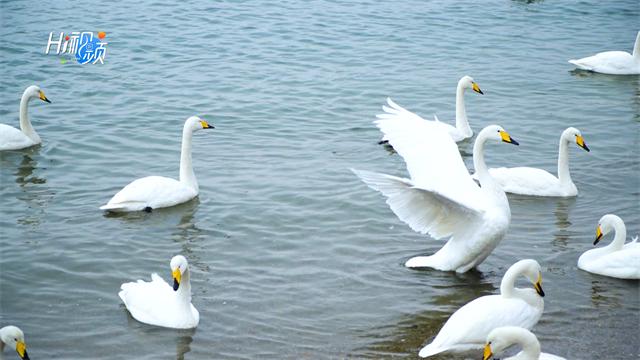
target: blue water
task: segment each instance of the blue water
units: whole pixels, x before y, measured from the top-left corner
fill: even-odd
[[[637,1],[495,1],[440,1],[182,2],[173,6],[145,0],[132,3],[0,1],[0,122],[17,126],[19,97],[27,85],[39,84],[53,104],[33,103],[29,114],[44,143],[33,149],[0,153],[0,324],[15,324],[24,330],[32,359],[217,359],[413,358],[457,308],[479,296],[497,292],[502,273],[517,259],[536,258],[544,268],[545,312],[535,329],[544,351],[575,359],[631,359],[640,354],[640,284],[588,274],[575,267],[580,254],[591,248],[597,222],[607,212],[623,217],[630,236],[640,233],[640,85],[638,76],[610,76],[573,71],[567,60],[607,50],[631,50],[639,27],[640,10]],[[575,199],[540,199],[511,196],[512,222],[508,235],[477,271],[465,274],[410,270],[401,265],[411,256],[434,253],[443,244],[413,232],[388,209],[382,196],[366,187],[347,169],[354,167],[405,176],[403,160],[377,144],[380,134],[371,122],[387,96],[420,115],[453,122],[456,81],[463,75],[472,75],[486,94],[466,93],[467,112],[474,131],[494,122],[504,126],[522,146],[488,145],[486,158],[490,166],[528,165],[555,171],[558,137],[567,126],[580,128],[592,152],[570,147],[571,174],[581,194]],[[201,324],[194,331],[177,331],[142,325],[129,316],[117,295],[120,284],[157,273],[168,280],[170,258],[181,252],[192,264],[193,303],[201,312]],[[199,199],[168,210],[108,217],[97,208],[132,179],[153,174],[177,177],[182,123],[190,115],[198,115],[215,125],[215,130],[194,135],[194,168],[201,187]],[[43,52],[50,32],[105,31],[108,44],[104,65],[85,65]],[[481,358],[481,352],[443,355],[440,359]],[[470,154],[471,142],[461,144],[462,153]]]

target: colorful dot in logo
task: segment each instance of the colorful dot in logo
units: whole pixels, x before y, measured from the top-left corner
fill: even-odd
[[[106,37],[106,33],[102,31],[100,32],[98,32],[98,38],[102,40],[103,39]]]
[[[68,36],[69,35],[65,36],[65,40],[67,40],[67,41],[71,38]]]

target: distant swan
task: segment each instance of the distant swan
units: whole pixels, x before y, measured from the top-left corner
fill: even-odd
[[[640,244],[637,236],[630,242],[625,245],[626,235],[626,226],[621,218],[612,214],[608,214],[603,216],[600,220],[596,230],[596,238],[593,245],[597,245],[602,237],[612,231],[615,231],[615,236],[612,242],[607,246],[603,248],[588,250],[579,257],[578,264],[578,268],[593,273],[601,275],[623,279],[640,279]]]
[[[191,292],[190,273],[188,263],[185,257],[180,254],[172,258],[170,263],[173,279],[172,287],[154,272],[151,276],[152,282],[139,281],[121,284],[121,290],[118,294],[133,317],[141,322],[157,326],[182,329],[195,328],[199,322],[199,311],[191,304]]]
[[[573,64],[580,69],[606,74],[627,75],[640,74],[640,30],[637,35],[632,54],[624,51],[612,51],[602,52],[595,55],[575,60],[569,60],[569,63]]]
[[[500,184],[505,192],[509,193],[534,196],[561,197],[568,197],[575,196],[579,193],[571,178],[569,170],[568,149],[569,143],[574,142],[580,147],[588,152],[590,150],[584,141],[581,133],[577,128],[569,127],[562,134],[560,138],[558,161],[558,177],[544,170],[530,167],[498,168],[490,168],[489,172],[496,182]]]
[[[473,150],[473,161],[480,178],[481,188],[472,179],[460,155],[458,148],[442,127],[412,117],[410,112],[398,106],[394,117],[380,119],[375,122],[394,148],[405,159],[410,179],[366,171],[351,170],[371,188],[380,192],[387,198],[387,203],[396,216],[417,232],[430,234],[435,239],[449,237],[448,242],[434,255],[413,257],[404,264],[408,267],[429,267],[444,271],[466,272],[480,264],[493,250],[505,235],[510,223],[511,213],[506,195],[490,176],[484,161],[484,146],[488,140],[518,145],[502,127],[495,125],[486,126],[477,136]]]
[[[25,90],[20,101],[20,111],[19,115],[20,125],[20,130],[4,124],[0,124],[0,150],[17,150],[33,146],[41,143],[41,139],[31,124],[28,114],[28,105],[30,100],[38,98],[39,99],[46,102],[51,103],[42,90],[36,85],[32,85]]]
[[[483,360],[489,360],[496,356],[501,356],[506,349],[513,345],[519,345],[523,350],[513,357],[503,358],[505,360],[567,360],[564,358],[550,354],[541,352],[540,344],[536,336],[528,330],[520,327],[512,326],[506,326],[494,329],[488,336],[485,344],[483,355]]]
[[[198,195],[199,187],[192,166],[191,148],[192,136],[193,132],[203,129],[210,129],[215,128],[197,116],[192,116],[186,120],[183,130],[179,181],[170,178],[158,176],[150,176],[138,179],[130,183],[112,197],[107,204],[100,207],[100,209],[116,212],[137,211],[143,210],[148,211],[154,209],[172,206],[189,201]]]
[[[501,282],[499,295],[489,295],[480,297],[468,303],[453,313],[431,343],[422,348],[419,353],[419,357],[428,357],[446,351],[463,351],[482,348],[488,335],[493,329],[504,326],[517,326],[530,329],[539,321],[544,309],[541,268],[537,261],[530,259],[525,259],[517,262],[508,269]],[[520,276],[524,276],[534,285],[534,289],[515,288],[515,282]]]
[[[446,123],[440,122],[438,118],[434,115],[434,121],[431,122],[445,129],[456,143],[474,136],[469,124],[466,113],[466,109],[464,99],[464,94],[467,89],[472,89],[475,93],[483,94],[477,83],[469,76],[463,76],[458,83],[456,93],[456,113],[455,126]],[[399,106],[388,97],[387,100],[389,107],[383,105],[383,109],[390,114],[383,114],[377,116],[382,119],[393,117],[397,115],[396,111]],[[417,120],[428,121],[415,114],[411,113]],[[385,134],[380,142],[381,143],[387,143],[388,140]]]
[[[0,329],[0,359],[4,358],[2,354],[5,346],[8,346],[16,351],[22,360],[28,360],[30,359],[27,353],[24,337],[22,330],[15,326],[6,326]]]

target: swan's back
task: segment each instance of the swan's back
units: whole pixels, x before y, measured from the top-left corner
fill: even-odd
[[[116,194],[113,197],[107,204],[100,208],[104,210],[117,211],[137,211],[142,210],[148,207],[153,209],[172,206],[189,200],[198,195],[197,191],[174,179],[160,176],[149,176],[143,178],[137,179],[126,186]]]
[[[569,60],[570,63],[583,70],[587,70],[607,74],[618,74],[622,75],[627,74],[636,74],[640,73],[640,63],[635,62],[632,55],[623,51],[609,51],[605,52],[602,52],[595,55],[575,60]]]
[[[590,250],[581,255],[578,261],[578,267],[586,271],[597,274],[607,276],[623,279],[640,279],[640,243],[632,242],[627,244],[620,250],[612,252],[607,252],[605,248]]]
[[[561,182],[556,176],[544,170],[530,167],[521,167],[507,168],[504,167],[500,168],[491,168],[489,171],[494,180],[502,187],[505,192],[524,195],[541,196],[573,196],[577,195],[577,189],[572,182],[568,188],[563,188]]]

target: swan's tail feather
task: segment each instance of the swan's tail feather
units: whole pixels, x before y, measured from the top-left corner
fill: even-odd
[[[569,60],[568,62],[583,70],[592,70],[592,67],[587,65],[587,64],[582,63],[578,60]]]
[[[446,350],[447,349],[439,348],[432,343],[429,344],[421,349],[418,355],[423,358],[424,358],[438,354]]]
[[[115,212],[124,211],[130,211],[141,210],[145,208],[145,203],[141,202],[124,202],[120,203],[109,203],[104,205],[99,208],[103,210]]]

